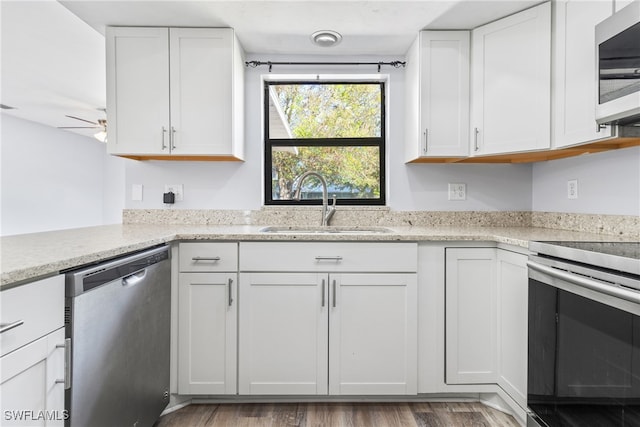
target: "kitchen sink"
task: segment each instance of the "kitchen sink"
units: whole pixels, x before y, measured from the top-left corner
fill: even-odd
[[[391,229],[384,227],[372,227],[364,226],[360,227],[336,226],[270,226],[259,229],[259,232],[264,233],[295,234],[373,234],[392,233]]]

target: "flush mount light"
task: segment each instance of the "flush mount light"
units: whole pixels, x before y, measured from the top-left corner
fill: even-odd
[[[337,32],[329,30],[323,30],[315,32],[311,35],[312,42],[317,45],[323,47],[329,47],[337,45],[342,39],[342,35]]]

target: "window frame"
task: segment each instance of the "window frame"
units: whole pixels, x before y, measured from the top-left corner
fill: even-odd
[[[310,75],[308,79],[301,78],[296,80],[280,79],[275,78],[263,81],[263,88],[264,156],[264,204],[268,206],[288,206],[311,205],[322,205],[322,199],[281,200],[273,200],[272,181],[273,168],[272,163],[272,147],[319,146],[333,147],[366,146],[378,147],[379,151],[380,185],[380,197],[376,199],[346,198],[339,198],[337,204],[344,206],[386,206],[386,82],[382,80],[370,80],[364,79],[316,80]],[[290,139],[278,138],[270,139],[269,134],[269,115],[270,87],[274,85],[294,85],[297,84],[375,84],[380,86],[381,128],[379,137],[353,138],[310,138]],[[329,200],[332,194],[328,194]]]

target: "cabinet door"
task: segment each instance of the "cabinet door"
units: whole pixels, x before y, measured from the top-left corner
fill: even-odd
[[[8,425],[17,426],[63,426],[65,417],[64,408],[64,344],[65,340],[64,327],[0,358],[0,402],[2,402],[2,418]]]
[[[611,0],[600,1],[560,0],[552,3],[554,7],[554,38],[553,77],[553,140],[555,148],[559,148],[611,137],[613,132],[611,126],[607,126],[602,129],[596,125],[595,110],[597,91],[596,53],[594,45],[596,24],[611,15],[613,6]]]
[[[167,28],[143,28],[107,27],[106,37],[107,73],[108,150],[112,154],[134,155],[169,154],[170,123],[169,110],[169,49]]]
[[[470,33],[466,31],[423,31],[408,54],[407,85],[407,147],[408,161],[421,157],[467,156],[469,147],[469,57]]]
[[[330,290],[329,374],[330,394],[335,395],[409,395],[417,393],[417,280],[415,274],[331,274],[329,278]]]
[[[496,248],[446,248],[446,303],[446,384],[463,384],[496,383],[498,378],[497,329]]]
[[[475,29],[472,33],[472,101],[471,137],[472,153],[480,155],[536,150],[550,147],[550,78],[551,32],[550,5],[548,2],[535,7]]]
[[[179,273],[178,316],[178,394],[236,394],[237,308],[238,304],[237,291],[237,273]]]
[[[239,344],[239,393],[254,395],[306,395],[327,394],[328,362],[328,302],[327,275],[312,273],[240,273],[240,298],[242,302],[239,318],[240,337]]]
[[[233,86],[232,81],[234,35],[232,29],[180,28],[170,28],[171,122],[171,151],[173,155],[232,155]]]
[[[528,273],[526,265],[527,256],[503,250],[498,250],[497,255],[499,331],[499,376],[498,383],[522,408],[526,408],[527,396],[527,352],[528,344],[527,340],[528,330]]]

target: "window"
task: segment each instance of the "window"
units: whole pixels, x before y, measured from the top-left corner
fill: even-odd
[[[314,171],[323,176],[327,183],[329,199],[335,195],[339,205],[385,205],[385,119],[384,82],[283,82],[267,81],[265,85],[265,205],[321,204],[322,188],[320,181],[312,175],[303,182],[300,201],[293,200],[293,193],[297,185],[296,178],[308,171]]]

